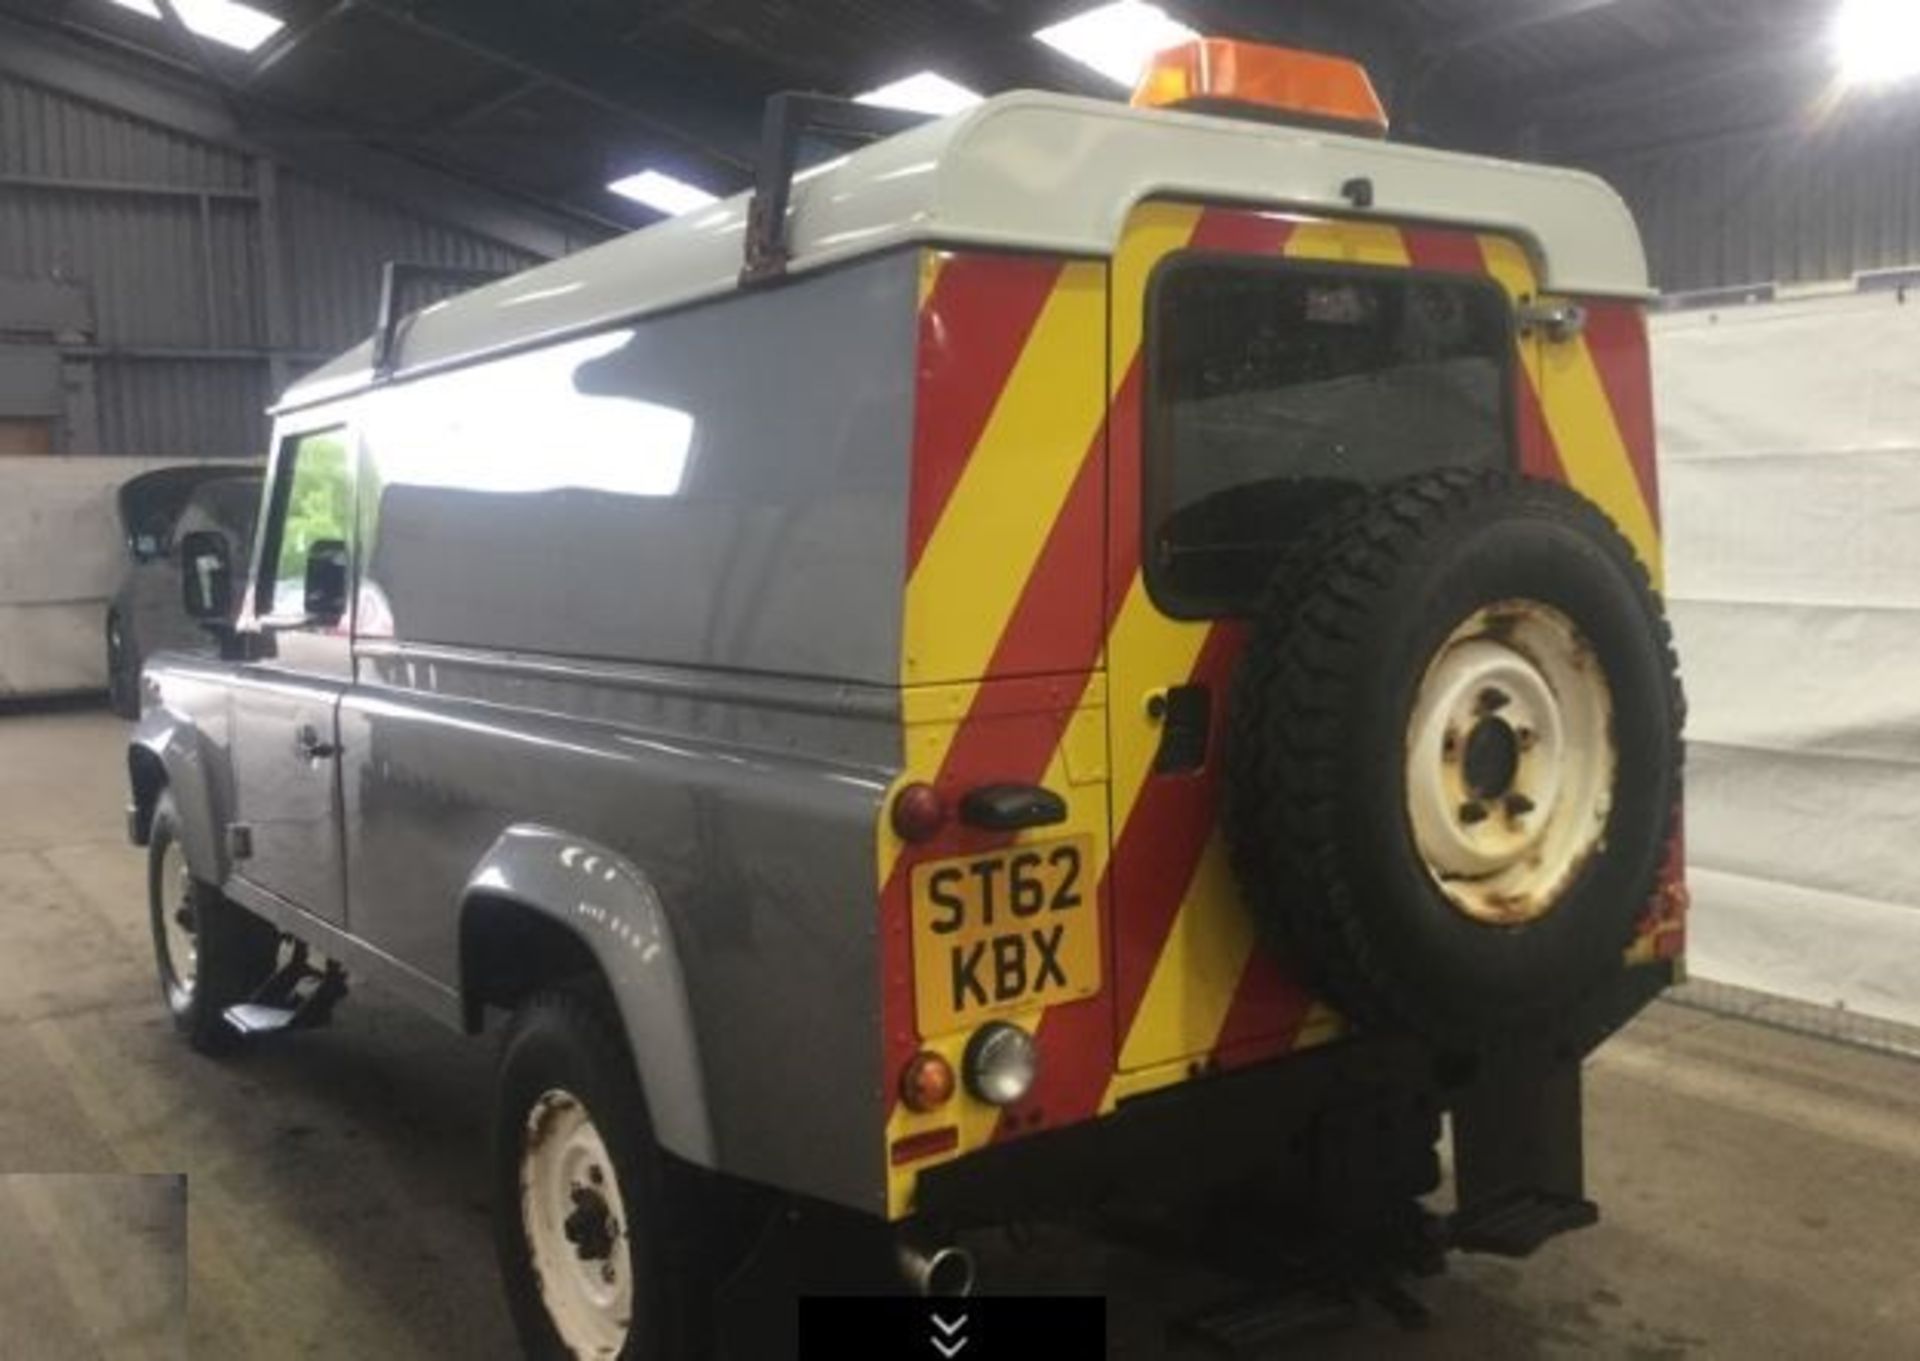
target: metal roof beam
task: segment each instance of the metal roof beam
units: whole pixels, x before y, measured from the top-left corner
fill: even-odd
[[[250,87],[266,77],[272,70],[301,49],[314,37],[344,17],[360,4],[362,0],[334,0],[328,7],[301,24],[284,29],[268,41],[255,55],[241,78],[241,85]]]
[[[757,148],[763,91],[736,88],[727,93],[727,81],[713,79],[713,73],[664,70],[637,50],[568,31],[549,16],[529,23],[525,10],[511,11],[477,0],[457,4],[364,0],[365,11],[648,127],[661,136],[743,173],[750,173]]]

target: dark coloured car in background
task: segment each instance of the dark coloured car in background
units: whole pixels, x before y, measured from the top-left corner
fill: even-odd
[[[127,557],[126,570],[109,604],[105,627],[110,701],[115,712],[130,718],[139,716],[139,674],[145,658],[160,650],[213,652],[212,637],[183,611],[178,546],[184,534],[207,530],[225,535],[236,558],[245,555],[251,544],[264,479],[261,468],[239,464],[200,464],[161,469],[132,478],[119,489],[117,503]]]

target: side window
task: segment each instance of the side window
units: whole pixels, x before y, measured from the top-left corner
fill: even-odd
[[[293,618],[304,614],[307,566],[315,545],[344,545],[350,541],[353,510],[351,459],[345,433],[337,429],[298,436],[283,442],[267,537],[263,545],[261,578],[258,584],[258,613],[277,618]]]
[[[1240,613],[1251,606],[1288,545],[1331,505],[1370,485],[1445,466],[1507,467],[1516,464],[1511,406],[1512,323],[1506,297],[1491,281],[1410,271],[1203,255],[1176,257],[1157,275],[1150,293],[1144,544],[1147,584],[1160,608],[1184,618]]]

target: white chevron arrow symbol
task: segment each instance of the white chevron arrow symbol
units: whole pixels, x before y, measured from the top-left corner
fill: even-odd
[[[950,1343],[937,1335],[930,1339],[934,1348],[950,1361],[966,1346],[969,1339],[964,1336],[959,1337]]]
[[[930,1316],[934,1324],[944,1333],[950,1336],[966,1326],[969,1317],[963,1313],[950,1322],[933,1312]]]

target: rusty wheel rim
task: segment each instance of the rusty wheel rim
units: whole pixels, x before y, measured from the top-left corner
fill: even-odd
[[[1453,630],[1427,667],[1415,696],[1406,733],[1406,802],[1417,851],[1444,898],[1456,911],[1485,926],[1519,926],[1541,919],[1555,909],[1604,840],[1617,766],[1610,686],[1590,645],[1566,614],[1541,602],[1509,599],[1480,609]]]
[[[575,1357],[612,1360],[624,1347],[632,1322],[633,1285],[626,1210],[610,1154],[584,1103],[568,1091],[555,1088],[543,1093],[530,1109],[524,1126],[520,1178],[521,1216],[532,1265],[545,1307],[561,1341]]]

